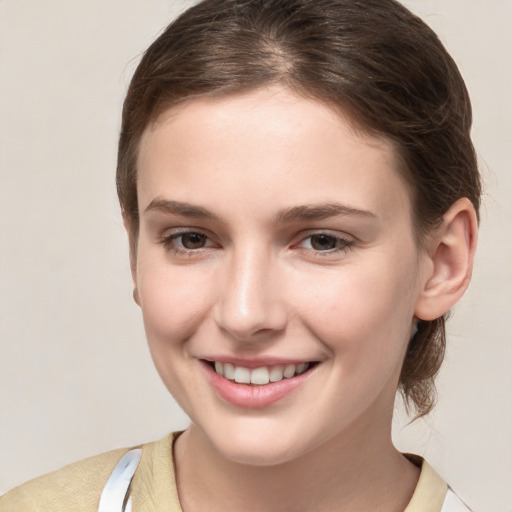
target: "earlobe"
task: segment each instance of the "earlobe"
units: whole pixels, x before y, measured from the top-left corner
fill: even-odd
[[[453,204],[443,217],[442,225],[432,234],[427,249],[429,262],[428,273],[423,280],[421,292],[416,305],[415,316],[422,320],[433,320],[440,317],[452,308],[465,292],[469,284],[471,277],[476,246],[478,229],[475,210],[471,202],[466,198],[461,198]]]

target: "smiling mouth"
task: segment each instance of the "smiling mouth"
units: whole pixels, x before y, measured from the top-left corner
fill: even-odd
[[[205,361],[208,365],[212,367],[217,374],[231,381],[242,384],[249,384],[261,386],[295,377],[304,373],[313,368],[319,362],[304,362],[296,364],[280,365],[264,366],[256,368],[249,368],[235,365],[231,363],[224,363],[216,361]]]

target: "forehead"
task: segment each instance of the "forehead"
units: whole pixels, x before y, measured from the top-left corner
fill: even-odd
[[[297,203],[336,200],[357,208],[384,207],[379,203],[406,202],[409,208],[407,190],[397,170],[396,153],[392,142],[357,130],[346,115],[325,103],[298,95],[282,87],[272,87],[237,95],[215,98],[201,98],[188,101],[165,111],[146,129],[141,141],[138,165],[139,175],[138,190],[141,209],[158,195],[169,194],[178,200],[213,201],[212,194],[219,194],[232,200],[245,191],[255,198],[276,201],[276,206],[289,207]]]

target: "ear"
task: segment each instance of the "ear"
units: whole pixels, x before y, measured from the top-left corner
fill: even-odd
[[[127,214],[124,211],[122,214],[123,220],[123,224],[127,233],[128,238],[129,242],[129,252],[130,266],[132,277],[133,285],[134,283],[133,297],[136,304],[140,306],[140,301],[137,286],[137,239],[133,225]]]
[[[427,261],[425,274],[422,279],[422,285],[415,309],[415,316],[422,320],[433,320],[442,316],[454,306],[468,288],[472,272],[477,240],[478,228],[476,212],[471,202],[466,198],[461,198],[454,203],[443,217],[441,226],[428,238],[425,257]]]

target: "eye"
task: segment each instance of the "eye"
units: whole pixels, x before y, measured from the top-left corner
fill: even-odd
[[[215,246],[214,242],[205,234],[199,231],[187,230],[181,230],[176,232],[168,234],[161,239],[161,242],[165,250],[171,253],[178,254],[188,254],[205,249]]]
[[[302,248],[317,252],[326,252],[330,253],[345,250],[349,248],[353,242],[352,241],[341,237],[326,233],[316,233],[304,238],[299,245]]]
[[[206,244],[207,238],[205,234],[194,232],[180,234],[173,240],[177,243],[184,248],[190,250],[203,248]]]

